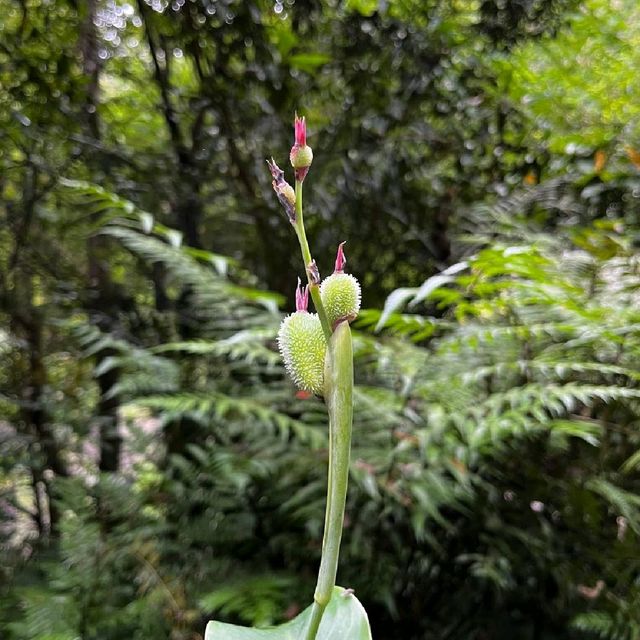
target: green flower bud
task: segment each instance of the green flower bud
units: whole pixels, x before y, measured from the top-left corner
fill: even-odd
[[[291,149],[290,154],[290,160],[291,164],[295,170],[295,175],[296,181],[302,182],[305,178],[313,160],[313,153],[311,148],[306,144],[306,122],[304,117],[299,118],[296,113],[294,127],[295,131],[294,144]]]
[[[356,318],[360,309],[361,299],[361,290],[359,282],[353,275],[340,272],[332,274],[321,283],[320,290],[322,301],[330,324],[334,327],[339,322],[345,320],[350,322]]]
[[[319,395],[323,395],[324,377],[324,363],[326,347],[326,342],[320,321],[317,314],[311,314],[305,311],[298,311],[286,317],[281,324],[278,335],[278,346],[288,373],[298,388]]]
[[[345,320],[350,322],[356,318],[360,309],[361,299],[361,289],[358,280],[353,276],[343,272],[346,262],[343,247],[346,242],[342,242],[338,248],[335,262],[334,273],[321,283],[320,290],[322,301],[329,321],[332,327]]]
[[[290,153],[290,161],[293,168],[298,169],[308,168],[312,164],[313,158],[313,153],[311,147],[307,146],[307,145],[300,147],[294,145]]]

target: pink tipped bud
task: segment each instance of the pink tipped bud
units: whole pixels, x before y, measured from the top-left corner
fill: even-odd
[[[308,307],[309,287],[307,284],[304,288],[301,285],[300,277],[298,280],[298,284],[296,290],[295,296],[296,304],[296,311],[307,311]]]
[[[273,179],[272,186],[280,202],[284,208],[287,216],[291,224],[296,224],[295,206],[296,198],[294,189],[288,184],[284,178],[284,171],[279,168],[272,157],[267,163]]]
[[[346,241],[342,241],[344,242],[340,243],[338,248],[335,262],[334,273],[341,273],[344,271],[344,267],[347,261],[346,260],[343,249],[344,244],[346,244]]]
[[[295,136],[294,144],[298,146],[302,147],[306,146],[306,121],[304,115],[301,119],[296,113],[294,122]]]
[[[279,168],[272,156],[271,160],[267,159],[266,161],[272,176],[275,183],[281,183],[284,179],[284,171]]]
[[[295,171],[295,175],[296,181],[302,182],[305,178],[312,163],[313,159],[313,154],[312,150],[306,143],[306,122],[304,117],[300,118],[296,114],[294,123],[295,135],[294,144],[291,149],[290,154],[290,161]]]

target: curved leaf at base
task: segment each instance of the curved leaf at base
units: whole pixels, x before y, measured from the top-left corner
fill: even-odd
[[[335,587],[331,599],[324,613],[317,636],[315,640],[371,640],[371,633],[367,615],[362,605],[352,593],[340,587]],[[208,623],[205,634],[205,640],[303,640],[311,612],[311,607],[308,607],[294,619],[280,626],[264,629],[257,629],[237,626],[214,621]]]

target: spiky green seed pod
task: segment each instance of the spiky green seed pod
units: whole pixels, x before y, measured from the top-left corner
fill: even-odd
[[[281,324],[278,335],[278,346],[288,373],[298,388],[322,396],[324,383],[324,363],[326,348],[326,342],[319,318],[316,314],[312,314],[305,311],[298,311],[285,318]]]
[[[338,321],[345,320],[351,321],[356,318],[360,309],[361,299],[361,290],[359,282],[353,275],[342,272],[336,272],[329,276],[321,283],[320,290],[322,300],[329,322],[334,327]]]

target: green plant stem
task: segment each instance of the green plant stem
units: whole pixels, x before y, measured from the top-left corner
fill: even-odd
[[[343,322],[338,325],[329,342],[325,364],[325,396],[329,417],[329,458],[327,502],[321,561],[309,626],[304,640],[315,640],[324,611],[331,598],[336,579],[348,484],[353,410],[353,354],[350,328],[347,322]]]
[[[311,615],[308,628],[305,640],[315,640],[319,627],[326,605],[321,605],[316,601],[314,600],[312,608]]]
[[[318,314],[325,337],[328,343],[331,336],[332,332],[321,298],[318,284],[313,281],[308,268],[312,262],[312,258],[305,231],[304,222],[302,200],[302,181],[295,180],[295,192],[296,200],[295,204],[296,220],[294,226],[299,242],[309,285],[309,290],[316,310]]]

